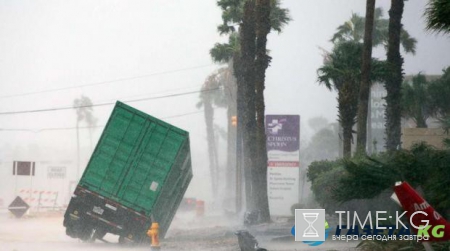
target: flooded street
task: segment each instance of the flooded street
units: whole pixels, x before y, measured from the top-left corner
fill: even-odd
[[[108,233],[104,239],[112,243],[106,243],[99,241],[92,243],[85,243],[71,238],[65,234],[65,229],[62,224],[63,218],[62,213],[55,213],[37,216],[30,215],[20,219],[13,218],[9,213],[3,211],[0,215],[0,251],[45,251],[52,250],[59,251],[124,250],[150,250],[150,246],[142,246],[133,248],[120,246],[117,242],[117,236]],[[161,250],[173,251],[184,250],[191,250],[206,251],[210,250],[229,251],[240,251],[235,232],[246,228],[240,227],[237,221],[219,216],[209,216],[199,219],[192,214],[184,214],[177,214],[165,239],[161,241]],[[296,242],[287,235],[281,237],[288,228],[288,224],[259,225],[248,229],[257,239],[261,247],[275,251],[318,250],[324,251],[329,250],[354,250],[355,243],[335,242],[327,242],[314,248],[300,242]]]

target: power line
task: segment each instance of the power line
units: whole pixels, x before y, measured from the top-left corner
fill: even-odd
[[[210,65],[204,65],[185,68],[160,72],[153,73],[137,76],[132,77],[122,78],[111,80],[96,82],[93,83],[74,86],[58,88],[44,90],[40,91],[23,93],[17,94],[6,95],[0,96],[0,99],[6,98],[19,97],[33,95],[37,94],[53,92],[65,90],[74,89],[85,87],[108,84],[125,81],[139,79],[153,76],[164,75],[191,70],[213,66],[213,64],[208,64]]]
[[[37,133],[45,131],[53,131],[72,130],[76,129],[78,128],[77,127],[56,127],[54,128],[49,128],[33,129],[15,128],[17,129],[11,128],[0,128],[0,131],[21,131]],[[193,112],[192,112],[175,115],[164,117],[159,118],[161,119],[169,119],[187,116],[188,116],[205,112],[203,111],[205,110],[201,110]],[[80,129],[102,128],[106,126],[107,125],[99,125],[97,126],[84,126],[78,127]]]
[[[63,110],[74,109],[92,107],[111,105],[115,104],[115,102],[107,102],[105,103],[96,104],[88,105],[84,105],[73,107],[75,106],[67,107],[60,107],[43,109],[31,110],[18,111],[0,112],[0,115],[12,115],[16,114],[33,113],[46,112]],[[196,93],[209,92],[218,90],[221,88],[211,88],[213,89],[208,89],[197,91],[186,92],[182,93],[178,93],[161,96],[144,98],[137,99],[125,101],[121,102],[128,103],[137,102],[149,100],[153,100],[174,97],[188,95]]]

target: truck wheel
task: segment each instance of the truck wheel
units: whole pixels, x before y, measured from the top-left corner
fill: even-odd
[[[103,239],[103,238],[106,234],[108,232],[100,228],[98,229],[96,229],[95,234],[95,239]]]
[[[120,245],[125,245],[125,237],[123,236],[119,236],[119,237],[118,241]]]
[[[77,236],[76,232],[72,226],[67,226],[66,229],[66,235],[67,235],[73,238],[77,238]]]
[[[135,246],[140,243],[136,241],[138,240],[130,240],[128,239],[124,236],[120,236],[119,239],[119,244],[125,246],[131,247]]]
[[[94,229],[90,228],[83,228],[79,233],[79,239],[80,239],[84,242],[93,242],[92,239],[94,231]]]

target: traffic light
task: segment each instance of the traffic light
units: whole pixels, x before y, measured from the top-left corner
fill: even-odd
[[[232,126],[237,126],[237,116],[232,116],[231,118],[231,122]]]

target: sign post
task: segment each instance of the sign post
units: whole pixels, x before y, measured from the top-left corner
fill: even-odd
[[[291,206],[299,202],[299,185],[300,181],[299,162],[300,115],[266,115],[266,130],[267,140],[268,162],[268,188],[269,208],[272,215],[277,216],[292,216]]]

